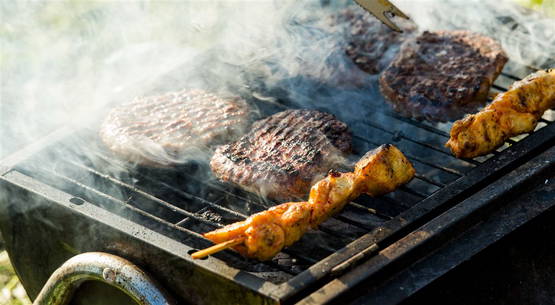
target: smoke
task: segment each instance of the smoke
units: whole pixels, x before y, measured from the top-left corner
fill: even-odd
[[[394,2],[403,10],[408,12],[421,29],[439,30],[448,29],[465,29],[484,34],[493,38],[500,42],[511,60],[521,64],[536,68],[547,68],[555,65],[555,20],[552,15],[555,5],[554,1],[543,1],[542,6],[536,8],[541,11],[531,10],[516,4],[516,1],[479,1],[475,0],[467,1],[450,0],[446,1],[422,0],[418,1],[410,0],[402,0]]]
[[[120,103],[142,94],[167,73],[179,69],[179,78],[163,86],[172,92],[193,85],[209,86],[224,90],[250,87],[249,94],[272,99],[269,89],[283,89],[281,93],[298,103],[326,107],[328,99],[337,99],[337,92],[325,85],[351,82],[355,73],[362,84],[371,84],[375,79],[360,73],[344,55],[344,36],[342,31],[332,31],[324,25],[329,16],[352,2],[338,1],[324,5],[319,1],[265,1],[109,2],[26,2],[10,1],[2,3],[1,49],[2,85],[2,144],[3,154],[37,138],[59,125],[71,123],[80,125],[103,115],[109,103]],[[523,9],[510,1],[468,1],[400,0],[394,2],[417,23],[420,29],[468,29],[486,34],[500,41],[512,60],[534,67],[548,67],[555,61],[555,20],[541,14]],[[364,94],[377,94],[370,85],[362,93],[357,91],[340,92],[345,100]],[[255,88],[255,81],[264,86]]]
[[[125,167],[98,157],[90,138],[111,105],[127,102],[134,97],[198,87],[225,93],[237,94],[255,100],[271,109],[270,113],[260,110],[263,116],[276,111],[277,101],[330,112],[347,122],[357,122],[379,109],[387,108],[379,94],[375,75],[362,74],[344,54],[346,24],[332,29],[327,23],[329,16],[348,5],[352,5],[352,1],[297,1],[293,0],[259,1],[199,1],[40,1],[3,1],[0,5],[0,63],[1,67],[0,158],[15,151],[63,125],[69,125],[76,130],[84,128],[90,130],[74,150],[85,146],[93,151],[79,151],[98,167],[121,174]],[[555,59],[555,20],[540,13],[524,10],[510,1],[398,0],[394,3],[415,21],[420,30],[468,29],[486,34],[500,41],[512,60],[533,67],[553,67]],[[58,171],[58,161],[74,158],[69,154],[39,164]],[[109,192],[116,198],[125,198],[126,194],[116,186]]]

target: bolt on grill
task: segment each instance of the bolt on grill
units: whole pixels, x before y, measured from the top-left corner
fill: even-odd
[[[517,148],[528,135],[516,137],[489,155],[472,159],[457,159],[443,145],[448,140],[451,123],[436,124],[404,118],[390,111],[380,101],[352,101],[359,108],[375,107],[384,111],[362,112],[369,114],[355,120],[338,116],[352,129],[354,153],[359,156],[383,143],[391,143],[399,147],[412,162],[417,172],[416,177],[411,182],[392,193],[375,199],[364,195],[347,205],[342,212],[324,223],[316,230],[308,232],[299,242],[284,250],[269,262],[260,262],[246,259],[231,251],[224,251],[209,259],[215,268],[194,260],[190,262],[217,273],[220,264],[226,265],[235,270],[251,274],[246,278],[238,277],[231,279],[274,300],[286,300],[330,273],[338,274],[384,245],[392,242],[403,227],[423,217],[431,217],[430,211],[453,200],[458,194],[452,190],[466,191],[485,180],[522,155],[552,139],[555,112],[550,110],[545,113],[534,133],[540,133],[547,125],[549,130],[520,146],[523,153],[516,152],[505,158],[504,150]],[[212,244],[200,234],[243,219],[274,204],[248,193],[217,181],[210,175],[207,163],[193,162],[170,169],[133,168],[115,159],[96,143],[94,131],[82,130],[46,147],[14,167],[4,171],[5,178],[22,174],[70,195],[72,204],[80,205],[86,202],[123,217],[187,246],[189,254]],[[520,78],[504,71],[491,90],[495,92],[505,91],[509,84]],[[259,104],[260,109],[268,113],[282,110],[290,106]],[[333,105],[327,105],[319,109],[333,113]],[[45,166],[50,160],[60,160],[54,166]]]

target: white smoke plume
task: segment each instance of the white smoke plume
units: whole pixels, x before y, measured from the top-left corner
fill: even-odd
[[[270,86],[279,83],[295,97],[310,96],[312,100],[320,97],[311,95],[319,85],[298,81],[297,75],[323,81],[335,76],[349,63],[343,59],[342,37],[317,26],[331,14],[353,2],[344,0],[322,5],[325,1],[229,1],[120,1],[46,2],[6,1],[1,4],[2,23],[0,27],[2,83],[1,88],[2,147],[4,154],[42,135],[56,126],[101,116],[109,103],[123,102],[141,93],[164,74],[175,69],[182,69],[183,81],[171,84],[178,90],[193,83],[213,82],[221,86],[249,86],[242,77],[237,76],[237,70],[259,75]],[[478,1],[400,0],[394,2],[418,24],[421,30],[465,28],[492,36],[500,41],[512,60],[535,67],[552,65],[555,57],[555,20],[543,14],[524,9],[511,1]],[[221,64],[208,64],[192,69],[196,56],[210,50]],[[220,79],[201,79],[208,74],[217,75]]]

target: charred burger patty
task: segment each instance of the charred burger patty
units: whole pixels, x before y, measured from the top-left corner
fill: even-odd
[[[100,129],[100,136],[105,145],[114,153],[131,162],[151,166],[168,166],[175,162],[180,162],[188,158],[190,154],[199,150],[203,151],[212,146],[232,141],[243,135],[249,124],[249,108],[246,102],[238,98],[225,98],[200,90],[183,90],[183,91],[156,96],[137,98],[130,102],[119,105],[111,110],[103,122]]]
[[[305,197],[309,190],[313,181],[322,177],[331,169],[343,160],[343,155],[351,151],[351,136],[346,124],[338,120],[330,114],[312,110],[286,110],[254,123],[250,132],[234,143],[218,147],[210,163],[213,172],[220,180],[233,183],[249,191],[255,192],[271,198],[282,199],[294,197]]]
[[[399,33],[390,29],[377,19],[358,6],[346,9],[335,17],[335,22],[345,22],[347,31],[346,36],[347,41],[346,54],[361,70],[371,74],[376,74],[380,72],[388,65],[395,55],[398,50],[401,43],[411,36],[416,29],[414,24],[405,20],[395,20],[404,33]]]
[[[380,79],[380,90],[391,103],[395,110],[405,115],[420,119],[425,118],[431,120],[443,120],[455,118],[473,110],[486,102],[489,89],[495,79],[499,74],[507,60],[506,56],[500,45],[492,39],[483,35],[466,31],[443,31],[431,32],[425,31],[421,35],[407,40],[402,46],[395,59],[382,73]]]

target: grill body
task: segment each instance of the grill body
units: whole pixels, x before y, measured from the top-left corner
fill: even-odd
[[[553,146],[555,142],[555,128],[553,111],[548,112],[535,132],[524,138],[512,140],[492,155],[470,160],[455,159],[442,145],[448,137],[449,124],[431,124],[403,118],[383,109],[383,100],[353,101],[346,105],[344,100],[304,106],[334,113],[353,130],[355,153],[359,155],[383,143],[392,143],[399,147],[415,165],[417,176],[411,183],[381,198],[362,197],[347,205],[343,211],[269,262],[247,260],[228,250],[204,260],[194,261],[189,256],[192,251],[211,245],[200,234],[260,211],[272,204],[212,179],[203,164],[188,164],[171,170],[131,168],[117,161],[96,145],[94,131],[62,129],[3,160],[0,166],[0,185],[7,199],[0,207],[0,226],[15,266],[31,298],[35,297],[50,274],[67,259],[79,253],[95,251],[108,252],[128,259],[152,275],[183,303],[202,304],[279,304],[333,302],[352,290],[363,296],[370,287],[374,297],[381,302],[394,304],[411,295],[463,261],[464,257],[430,265],[439,271],[418,278],[402,277],[404,273],[422,266],[414,263],[427,258],[434,262],[432,253],[450,241],[455,242],[475,225],[488,217],[495,219],[495,211],[513,208],[504,199],[512,188],[548,179],[553,175]],[[551,207],[554,200],[536,201],[534,213],[513,214],[521,218],[513,224],[507,220],[506,230],[499,233],[500,238]],[[269,114],[297,105],[285,101],[281,104],[260,104],[261,113]],[[492,90],[501,91],[518,78],[504,72]],[[401,287],[401,279],[413,280],[411,288],[400,295],[395,288]],[[497,240],[478,239],[477,252]],[[382,279],[389,279],[390,286],[380,284]]]

